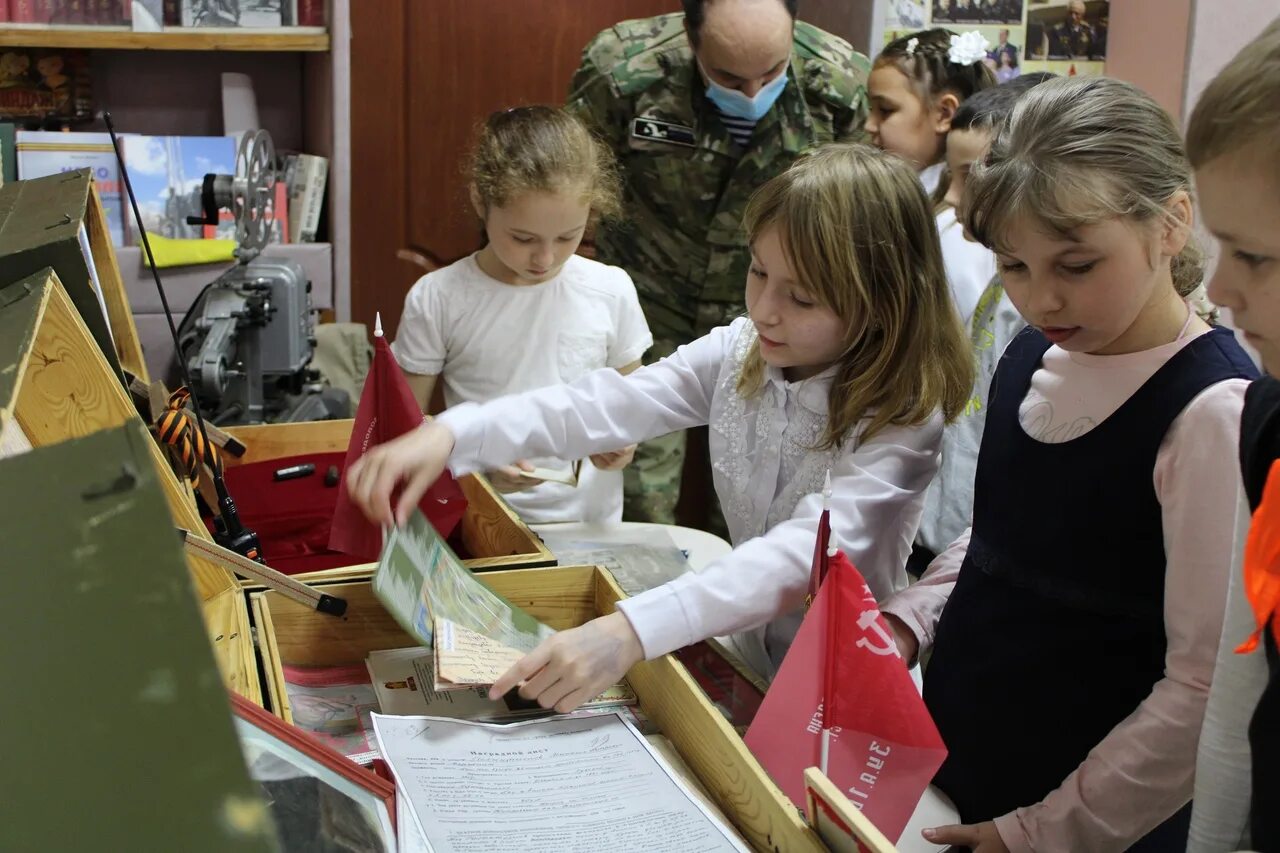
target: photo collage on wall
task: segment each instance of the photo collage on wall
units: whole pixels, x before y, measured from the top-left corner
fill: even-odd
[[[989,43],[987,62],[1001,83],[1027,72],[1047,71],[1064,76],[1100,75],[1104,74],[1109,20],[1109,0],[887,0],[884,44],[921,29],[941,27],[962,33],[977,29]]]

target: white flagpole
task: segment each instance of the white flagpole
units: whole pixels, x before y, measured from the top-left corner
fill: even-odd
[[[829,744],[830,746],[829,701],[830,697],[824,695],[824,705],[823,709],[824,719],[822,730],[822,734],[820,758],[820,770],[824,776],[828,774]],[[832,492],[831,475],[829,467],[826,472],[823,490],[823,512],[829,517]],[[835,555],[837,548],[828,525],[827,558]],[[833,627],[828,623],[828,631]]]
[[[823,494],[823,511],[829,515],[832,490],[830,468],[826,470],[825,480]],[[828,528],[828,540],[827,557],[834,557],[838,549],[830,530]]]

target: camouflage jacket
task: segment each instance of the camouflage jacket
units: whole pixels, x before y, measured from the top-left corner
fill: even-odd
[[[634,279],[655,337],[686,341],[708,330],[698,319],[700,304],[742,304],[749,254],[740,222],[748,199],[754,190],[787,168],[801,152],[822,142],[860,138],[866,117],[868,61],[843,40],[807,24],[797,21],[787,85],[776,103],[759,122],[748,148],[737,147],[706,96],[679,13],[623,22],[599,34],[587,47],[571,87],[568,107],[589,122],[613,148],[624,175],[624,220],[604,225],[596,236],[598,258],[626,269]]]

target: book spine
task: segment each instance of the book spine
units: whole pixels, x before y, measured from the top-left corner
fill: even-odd
[[[0,0],[0,22],[8,22],[10,19],[10,7],[12,0]]]
[[[37,7],[37,14],[42,21],[47,21],[54,24],[64,24],[79,23],[74,19],[75,11],[72,6],[80,6],[80,0],[38,0]]]
[[[327,179],[328,162],[326,158],[312,155],[298,155],[298,172],[295,183],[295,194],[291,201],[291,242],[315,242]]]
[[[47,0],[11,0],[10,5],[11,18],[14,22],[25,23],[50,23],[49,11],[47,7]]]
[[[164,0],[163,5],[163,24],[166,26],[180,26],[182,22],[180,0]]]
[[[282,244],[289,244],[291,236],[288,211],[288,196],[287,187],[284,181],[277,179],[274,189],[272,212],[273,223],[272,230],[272,241]]]
[[[326,15],[325,0],[296,0],[298,9],[297,20],[299,26],[312,27],[326,27]]]

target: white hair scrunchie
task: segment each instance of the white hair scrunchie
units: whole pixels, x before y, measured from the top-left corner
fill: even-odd
[[[949,60],[953,63],[961,65],[969,65],[986,58],[990,43],[977,29],[960,35],[954,35],[950,36]]]

